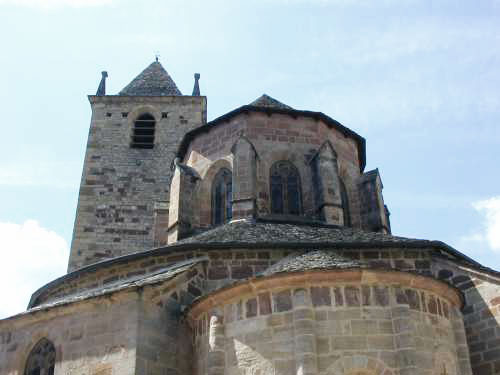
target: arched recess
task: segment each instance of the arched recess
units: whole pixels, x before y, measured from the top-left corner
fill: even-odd
[[[56,352],[55,347],[52,342],[45,338],[41,338],[37,343],[32,349],[26,361],[24,375],[53,375],[55,366],[56,356]]]
[[[223,224],[231,220],[232,216],[232,181],[233,177],[231,171],[226,168],[221,168],[215,176],[212,183],[211,196],[212,225],[214,226]]]
[[[374,358],[361,355],[355,355],[351,356],[344,356],[332,364],[328,369],[326,373],[329,375],[394,375],[393,371],[389,368],[381,361]]]
[[[198,207],[198,213],[196,218],[198,221],[196,226],[209,227],[212,225],[212,188],[215,177],[220,170],[224,168],[228,170],[232,173],[233,169],[231,161],[224,159],[219,159],[210,165],[202,177],[197,190],[195,207]]]
[[[142,116],[146,114],[152,116],[157,128],[161,118],[161,112],[155,107],[151,105],[141,105],[131,110],[127,115],[127,124],[129,141],[133,135],[136,120]],[[157,134],[155,134],[155,138],[158,139]]]
[[[143,113],[135,119],[131,135],[131,141],[130,146],[133,148],[150,149],[154,147],[155,141],[155,135],[156,121],[153,115],[149,113]]]
[[[301,215],[303,211],[302,207],[302,191],[299,170],[293,163],[287,160],[282,160],[274,163],[270,169],[270,177],[269,181],[270,187],[270,199],[271,213],[281,215]]]

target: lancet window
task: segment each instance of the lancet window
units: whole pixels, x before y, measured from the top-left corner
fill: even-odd
[[[155,121],[154,117],[150,114],[147,113],[140,116],[135,120],[131,142],[131,147],[136,148],[149,149],[154,147],[155,131]]]
[[[349,202],[347,192],[345,185],[342,180],[339,180],[340,184],[340,191],[342,203],[343,214],[344,222],[344,226],[346,226],[350,227],[351,225],[351,219],[349,206]]]
[[[300,215],[302,212],[302,201],[299,172],[295,166],[290,161],[278,161],[272,165],[270,172],[271,211],[274,214]]]
[[[219,225],[230,221],[232,217],[232,175],[231,171],[223,167],[215,176],[212,187],[212,221],[213,225]]]
[[[56,354],[54,345],[47,339],[43,338],[37,343],[31,351],[26,362],[25,375],[54,375],[55,357]]]

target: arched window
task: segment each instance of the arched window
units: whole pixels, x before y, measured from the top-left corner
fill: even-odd
[[[134,125],[131,143],[131,147],[136,148],[148,149],[153,148],[154,144],[155,132],[155,121],[154,117],[150,114],[147,113],[140,116],[135,120]]]
[[[37,343],[31,351],[26,362],[25,375],[54,375],[55,358],[55,348],[53,344],[47,339],[43,338]]]
[[[231,171],[223,167],[215,176],[212,187],[212,221],[213,225],[219,225],[228,222],[232,217],[232,175]]]
[[[278,161],[272,165],[270,172],[271,211],[274,214],[279,214],[300,215],[302,210],[302,201],[300,183],[300,177],[297,169],[291,162],[285,161]]]
[[[344,221],[344,226],[350,227],[351,225],[351,219],[350,215],[349,202],[347,192],[345,185],[341,179],[339,179],[340,185],[340,192],[341,196],[343,213]]]

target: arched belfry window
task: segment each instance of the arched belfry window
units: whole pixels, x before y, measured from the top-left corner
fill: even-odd
[[[56,354],[54,345],[47,339],[43,338],[34,346],[29,355],[26,364],[25,371],[24,375],[54,375],[55,357]]]
[[[154,144],[155,132],[155,121],[154,117],[150,114],[146,113],[141,115],[134,121],[133,134],[132,133],[131,147],[136,148],[148,149],[153,148]]]
[[[279,214],[300,215],[302,211],[302,202],[299,171],[290,161],[278,161],[272,165],[270,172],[271,211],[274,214]]]
[[[346,188],[345,185],[341,179],[339,179],[340,185],[340,192],[341,196],[343,213],[344,221],[344,226],[346,226],[350,227],[351,225],[351,221],[349,205],[349,201]]]
[[[212,223],[215,225],[219,225],[228,222],[232,217],[232,175],[231,171],[225,168],[221,168],[213,180],[212,191]]]

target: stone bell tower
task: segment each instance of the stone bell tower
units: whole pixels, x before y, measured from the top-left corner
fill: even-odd
[[[90,128],[82,176],[68,268],[71,271],[98,261],[152,248],[165,243],[168,224],[168,204],[172,162],[179,144],[185,133],[206,123],[206,97],[199,95],[198,74],[192,96],[184,96],[161,64],[157,60],[152,63],[117,95],[107,95],[105,87],[107,73],[103,72],[102,79],[96,94],[89,96],[92,112]]]

